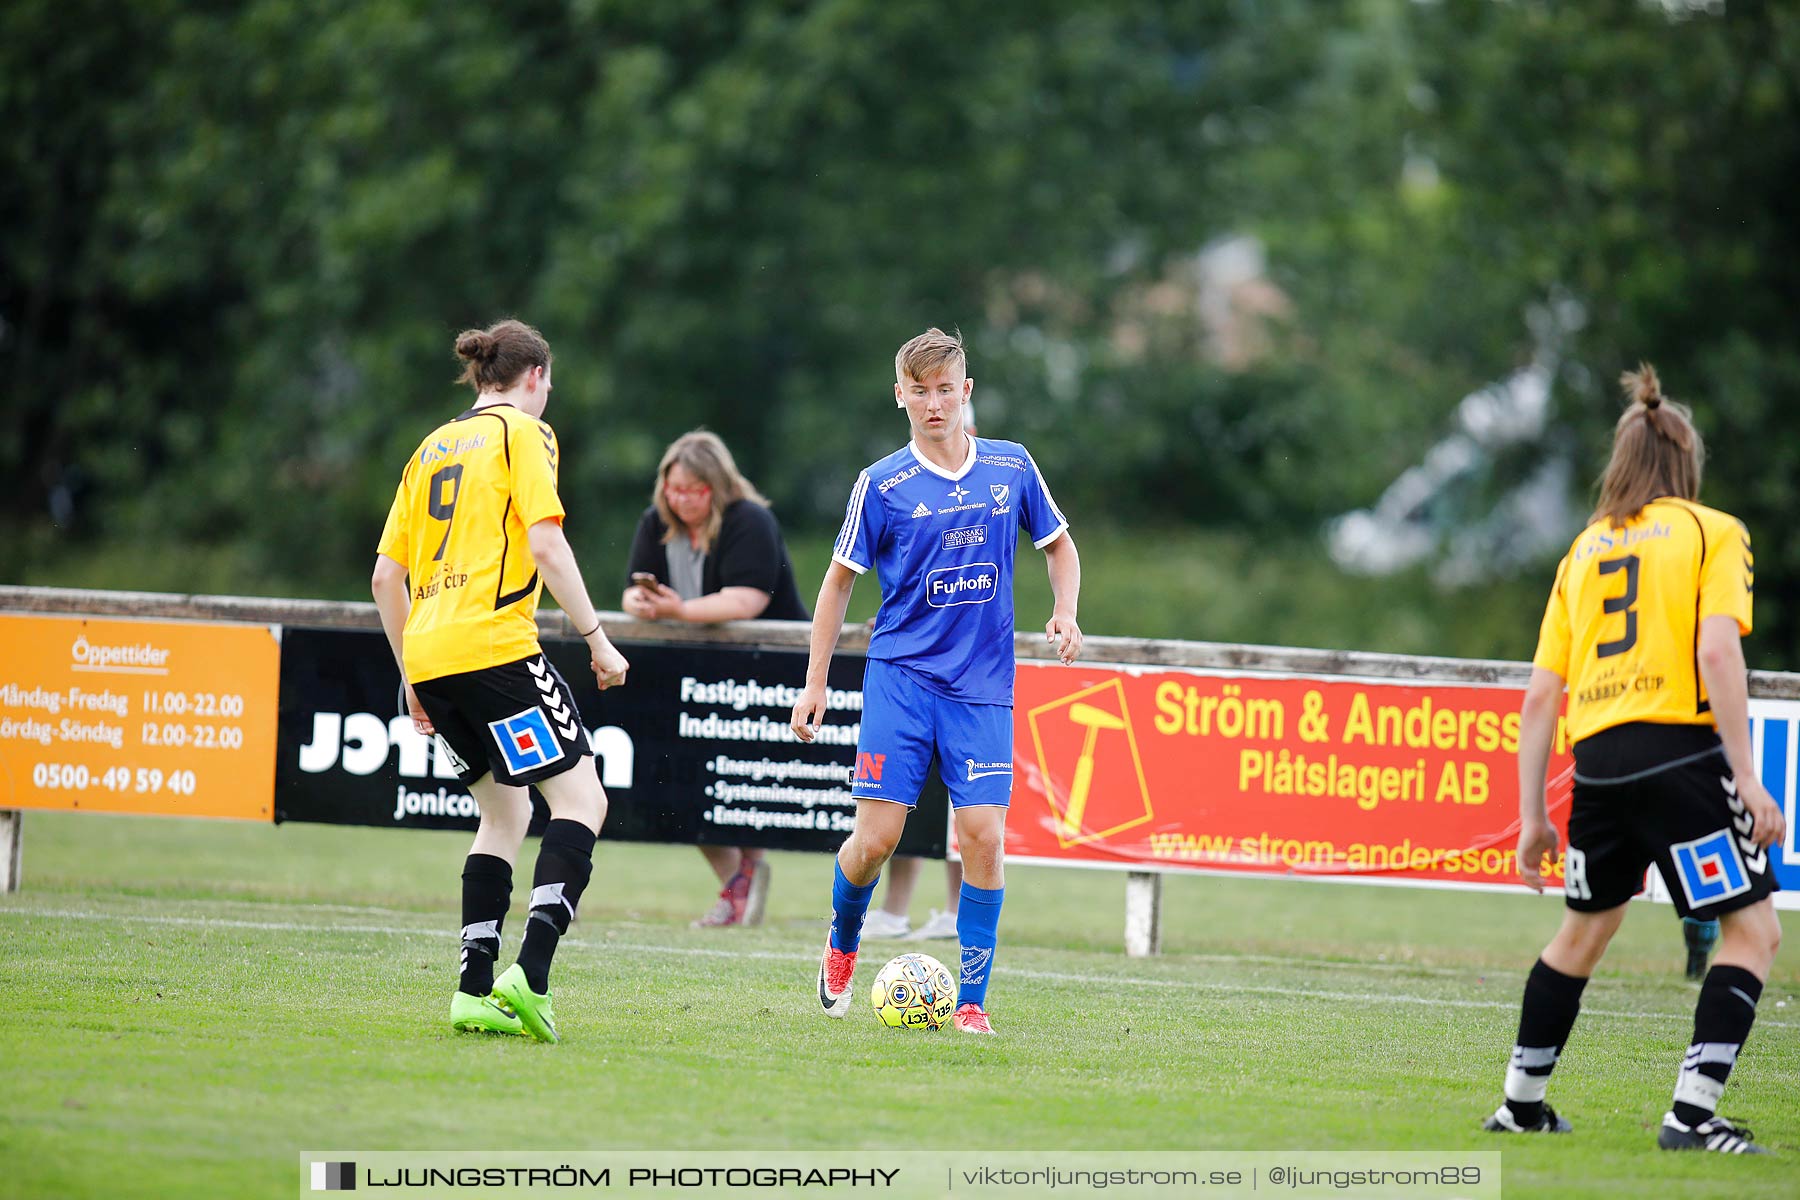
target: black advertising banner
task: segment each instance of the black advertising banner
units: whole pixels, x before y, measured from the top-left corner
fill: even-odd
[[[856,806],[847,788],[861,716],[863,658],[835,657],[828,678],[828,713],[818,741],[808,746],[794,739],[787,723],[806,668],[804,651],[692,645],[620,644],[632,666],[626,686],[601,693],[595,685],[584,643],[547,642],[545,652],[575,693],[611,805],[602,837],[617,840],[835,851],[850,830]],[[283,631],[275,788],[276,820],[409,828],[475,828],[475,803],[440,753],[435,739],[419,735],[398,707],[398,672],[381,632],[286,627]],[[898,852],[943,858],[947,818],[941,790],[909,818]],[[535,800],[534,832],[544,818],[543,802]]]

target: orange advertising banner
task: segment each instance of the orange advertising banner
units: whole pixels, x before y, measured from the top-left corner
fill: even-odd
[[[280,641],[275,626],[0,614],[0,809],[34,808],[272,820]]]
[[[1518,885],[1513,859],[1518,827],[1516,758],[1521,688],[1236,675],[1145,668],[1067,667],[1020,662],[1015,691],[1015,789],[1005,848],[1009,860],[1124,868],[1395,879],[1473,885]],[[1565,839],[1573,762],[1560,741],[1551,764],[1550,815]]]

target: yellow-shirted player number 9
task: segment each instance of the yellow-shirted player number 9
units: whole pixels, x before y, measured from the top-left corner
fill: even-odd
[[[433,561],[442,560],[446,549],[457,501],[460,495],[460,487],[464,466],[459,463],[441,469],[432,476],[429,485],[428,513],[431,517],[446,523],[444,535],[433,557]],[[447,500],[442,499],[445,485],[449,485],[449,496]]]

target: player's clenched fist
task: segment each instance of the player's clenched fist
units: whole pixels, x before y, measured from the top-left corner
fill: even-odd
[[[613,646],[609,644],[602,649],[593,653],[591,665],[596,676],[598,689],[604,690],[622,685],[625,681],[629,666],[628,661]]]

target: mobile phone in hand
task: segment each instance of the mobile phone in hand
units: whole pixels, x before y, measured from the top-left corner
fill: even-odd
[[[653,573],[645,572],[633,572],[629,578],[632,585],[654,590],[659,586],[659,581]]]

